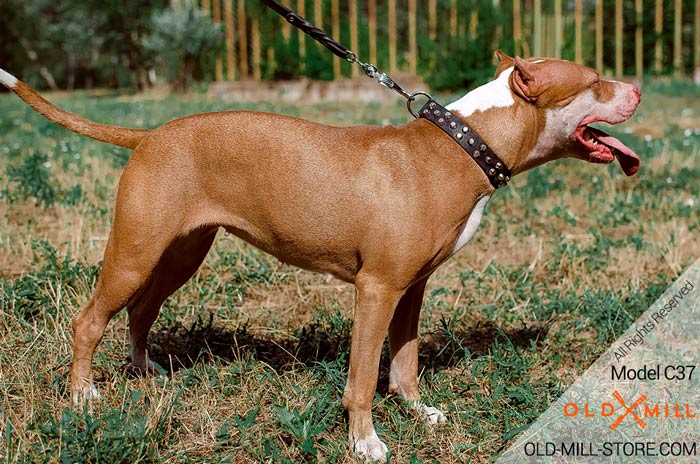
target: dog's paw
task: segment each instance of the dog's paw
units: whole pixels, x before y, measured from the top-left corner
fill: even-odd
[[[135,377],[141,377],[150,375],[155,376],[164,376],[168,375],[168,371],[159,364],[149,359],[144,358],[140,358],[136,361],[130,356],[122,366],[122,369],[128,374]]]
[[[98,391],[94,385],[90,382],[84,382],[84,384],[79,387],[72,389],[72,398],[73,404],[77,406],[87,403],[91,401],[100,399],[100,395]]]
[[[420,402],[417,402],[413,404],[412,408],[426,419],[430,425],[434,425],[447,422],[447,417],[443,412],[438,409],[434,407],[428,406]]]
[[[386,445],[380,440],[375,431],[372,434],[361,439],[354,440],[352,447],[355,454],[366,461],[373,462],[385,462],[388,449]]]

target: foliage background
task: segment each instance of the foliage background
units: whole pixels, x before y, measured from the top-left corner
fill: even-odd
[[[209,81],[213,79],[215,55],[223,52],[223,40],[220,29],[205,18],[188,19],[187,7],[195,7],[191,0],[166,1],[162,0],[69,0],[58,2],[47,0],[5,0],[0,5],[0,64],[34,86],[65,88],[88,87],[129,87],[143,89],[150,85],[149,70],[156,69],[179,85],[171,70],[181,68],[184,58],[176,52],[188,48],[186,80]],[[512,2],[503,0],[484,2],[473,0],[457,0],[457,13],[460,23],[457,38],[449,37],[450,0],[437,0],[438,32],[435,41],[428,38],[427,2],[419,2],[417,20],[419,51],[419,73],[436,89],[457,89],[471,86],[487,79],[492,73],[491,60],[493,51],[498,47],[511,54],[514,50],[512,23]],[[307,58],[299,59],[299,37],[295,32],[286,38],[280,33],[281,19],[256,0],[230,0],[245,2],[248,32],[253,16],[260,20],[262,57],[261,70],[264,79],[286,79],[304,76],[314,79],[332,79],[332,60],[337,59],[305,36]],[[695,0],[682,0],[683,69],[686,74],[692,73]],[[664,16],[662,73],[671,74],[675,0],[663,0]],[[645,69],[652,69],[654,48],[654,16],[655,0],[643,0],[644,53]],[[604,0],[604,68],[614,69],[614,0]],[[388,13],[386,2],[378,2],[377,18],[378,38],[378,67],[388,69]],[[408,0],[397,0],[398,67],[405,65],[408,31]],[[585,64],[594,65],[594,1],[585,1],[583,41]],[[623,1],[625,58],[633,56],[636,21],[633,1]],[[573,2],[562,2],[565,16],[562,56],[567,59],[574,59]],[[366,2],[359,0],[359,56],[367,60],[369,55],[367,8]],[[347,5],[340,1],[340,35],[335,38],[348,46],[350,40]],[[533,19],[524,1],[523,28],[524,40],[531,43]],[[331,0],[323,0],[323,28],[330,33]],[[474,37],[468,32],[468,22],[473,12],[477,13],[478,25]],[[554,0],[542,0],[542,14],[553,15]],[[304,0],[308,19],[320,24],[313,16],[313,0]],[[624,72],[630,75],[634,73],[634,61],[626,58]],[[274,63],[267,61],[267,49],[274,50]],[[342,63],[342,72],[349,76],[350,64]],[[167,33],[174,28],[183,32],[176,37]]]

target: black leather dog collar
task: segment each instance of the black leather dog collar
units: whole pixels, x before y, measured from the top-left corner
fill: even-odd
[[[419,111],[418,115],[434,124],[456,141],[479,166],[487,176],[491,184],[496,188],[505,187],[510,180],[510,172],[507,166],[479,136],[468,126],[433,99],[429,99]]]

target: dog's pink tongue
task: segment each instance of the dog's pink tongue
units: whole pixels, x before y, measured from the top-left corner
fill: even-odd
[[[639,169],[640,161],[638,155],[616,138],[600,130],[594,128],[588,127],[588,129],[598,141],[613,149],[613,153],[620,164],[622,169],[626,175],[631,176],[635,174]]]

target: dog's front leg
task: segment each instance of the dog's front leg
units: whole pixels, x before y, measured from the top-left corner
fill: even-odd
[[[447,421],[445,416],[439,409],[423,404],[420,400],[418,381],[418,328],[420,312],[427,278],[417,283],[406,292],[399,302],[389,328],[389,334],[391,354],[390,380],[389,391],[400,394],[403,399],[409,402],[414,409],[424,416],[432,424],[441,423]]]
[[[357,455],[366,459],[384,461],[388,450],[386,446],[378,437],[373,426],[371,414],[372,399],[376,390],[379,364],[382,346],[395,308],[404,291],[392,288],[372,278],[358,276],[356,283],[356,296],[352,334],[349,373],[342,404],[348,411],[349,419],[349,443],[351,448]]]

